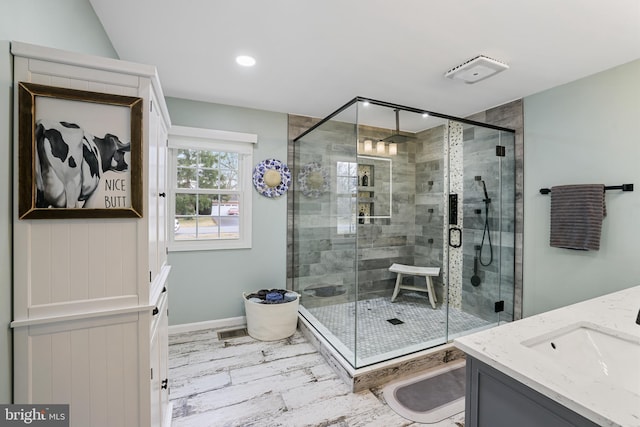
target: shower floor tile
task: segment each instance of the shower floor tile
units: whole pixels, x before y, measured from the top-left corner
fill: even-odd
[[[305,309],[316,319],[307,319],[313,324],[319,322],[345,347],[352,353],[355,347],[358,360],[363,361],[393,353],[405,348],[415,352],[420,346],[425,349],[424,343],[440,344],[445,342],[447,323],[447,307],[441,303],[434,309],[430,306],[428,297],[418,293],[404,292],[392,303],[389,298],[384,297],[354,302],[342,303],[328,306]],[[493,323],[449,306],[449,338],[471,331],[487,327]],[[357,347],[354,339],[358,337]],[[348,360],[350,355],[344,355]],[[358,320],[356,329],[356,315]],[[331,341],[331,337],[324,337]],[[389,319],[395,319],[392,323]]]

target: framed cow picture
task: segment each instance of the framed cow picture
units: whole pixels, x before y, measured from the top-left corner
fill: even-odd
[[[19,186],[18,205],[20,219],[108,218],[127,217],[142,217],[143,197],[142,98],[55,87],[31,83],[20,82],[18,87],[19,117],[19,135],[18,162]]]

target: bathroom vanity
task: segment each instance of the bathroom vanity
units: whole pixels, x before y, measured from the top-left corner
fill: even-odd
[[[640,305],[640,286],[617,292],[456,339],[453,344],[467,354],[466,426],[512,426],[516,420],[519,427],[536,426],[640,426],[640,325],[635,323]]]

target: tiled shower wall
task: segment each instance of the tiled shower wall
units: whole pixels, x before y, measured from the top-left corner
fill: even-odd
[[[316,198],[288,194],[289,220],[293,223],[292,210],[297,210],[295,229],[290,228],[288,242],[289,260],[294,257],[288,266],[288,278],[297,277],[295,284],[290,282],[291,288],[303,294],[303,302],[308,308],[355,299],[356,263],[357,267],[358,299],[367,299],[389,294],[395,282],[395,274],[387,271],[393,262],[413,264],[415,238],[415,176],[413,172],[415,160],[415,144],[400,144],[397,156],[387,156],[392,162],[393,199],[391,203],[391,218],[373,218],[358,226],[358,234],[338,234],[335,216],[328,210],[335,205],[336,181],[334,168],[325,168],[331,176],[329,190]],[[290,145],[290,164],[294,164],[294,155],[299,164],[314,162],[330,165],[338,161],[351,162],[355,160],[355,128],[336,122],[327,122],[307,137],[295,154]],[[383,215],[389,208],[389,177],[384,167],[374,168],[375,176],[371,176],[376,202],[376,215]],[[318,285],[329,286],[342,286],[348,293],[334,297],[315,297],[304,290]],[[388,130],[359,126],[358,133],[361,139],[379,140],[388,136]],[[308,119],[290,115],[290,124],[302,132],[302,126],[297,126],[296,122],[309,123]],[[357,237],[358,254],[354,251]],[[294,238],[296,246],[294,254],[293,248]]]
[[[443,225],[446,209],[443,196],[446,184],[444,177],[445,164],[443,155],[446,139],[446,126],[440,126],[417,133],[415,163],[415,215],[416,233],[414,253],[414,265],[422,266],[441,267],[441,275],[433,278],[434,288],[438,301],[445,301],[444,289],[442,285],[445,281],[447,272],[444,263],[444,250],[445,240],[443,234]]]
[[[416,239],[415,210],[415,174],[413,173],[415,161],[415,145],[411,143],[398,143],[398,154],[394,156],[385,156],[392,161],[392,180],[393,186],[392,197],[391,218],[374,219],[370,224],[359,225],[358,232],[358,269],[359,299],[375,298],[381,296],[390,296],[390,291],[394,287],[396,275],[387,270],[393,263],[414,264],[414,247]],[[388,137],[389,130],[375,128],[367,126],[359,126],[359,139],[371,139],[375,141]]]
[[[420,265],[442,265],[444,241],[442,231],[443,214],[446,207],[442,199],[444,186],[442,167],[442,146],[430,146],[435,141],[445,141],[436,129],[417,134],[415,144],[399,144],[399,156],[393,156],[394,204],[393,220],[376,220],[359,229],[358,244],[362,249],[357,260],[359,273],[359,299],[388,294],[393,287],[395,275],[387,271],[392,262]],[[355,273],[347,268],[342,274],[335,268],[355,261],[353,252],[354,242],[347,237],[336,237],[332,227],[315,227],[310,225],[320,223],[323,212],[322,201],[318,200],[310,205],[305,203],[302,220],[310,227],[298,223],[294,231],[293,220],[294,198],[290,192],[288,196],[288,258],[287,275],[289,288],[292,288],[292,277],[300,277],[299,283],[301,287],[321,281],[333,283],[354,284]],[[469,117],[473,120],[515,129],[516,185],[515,264],[513,278],[515,285],[514,318],[521,318],[522,276],[522,230],[523,210],[522,203],[523,171],[522,104],[520,100]],[[320,120],[301,116],[289,115],[289,165],[293,164],[293,139]],[[471,249],[464,247],[464,265],[473,268],[473,244],[470,240]],[[361,136],[376,140],[378,129],[361,127],[359,131]],[[298,248],[299,258],[293,259],[292,243],[294,238],[304,248]],[[474,305],[486,305],[486,301],[471,298],[466,309],[472,310]],[[462,218],[471,228],[477,226],[478,219],[474,213],[472,218]],[[443,302],[442,287],[435,285],[439,300]],[[332,303],[336,301],[317,299],[313,304]],[[415,168],[414,179],[409,178]],[[470,173],[467,179],[474,180]],[[464,277],[470,277],[466,271]],[[428,181],[433,181],[431,188]]]

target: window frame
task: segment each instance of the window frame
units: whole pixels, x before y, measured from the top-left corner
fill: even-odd
[[[169,168],[168,181],[169,187],[167,232],[168,240],[168,248],[169,252],[188,251],[197,251],[235,249],[248,249],[252,247],[252,181],[253,155],[254,145],[257,141],[257,135],[253,134],[218,130],[177,126],[172,126],[169,132],[168,151]],[[238,153],[238,189],[229,192],[237,192],[240,207],[239,214],[239,231],[240,235],[238,239],[175,240],[174,223],[175,213],[177,186],[177,153],[179,149],[189,149]]]

